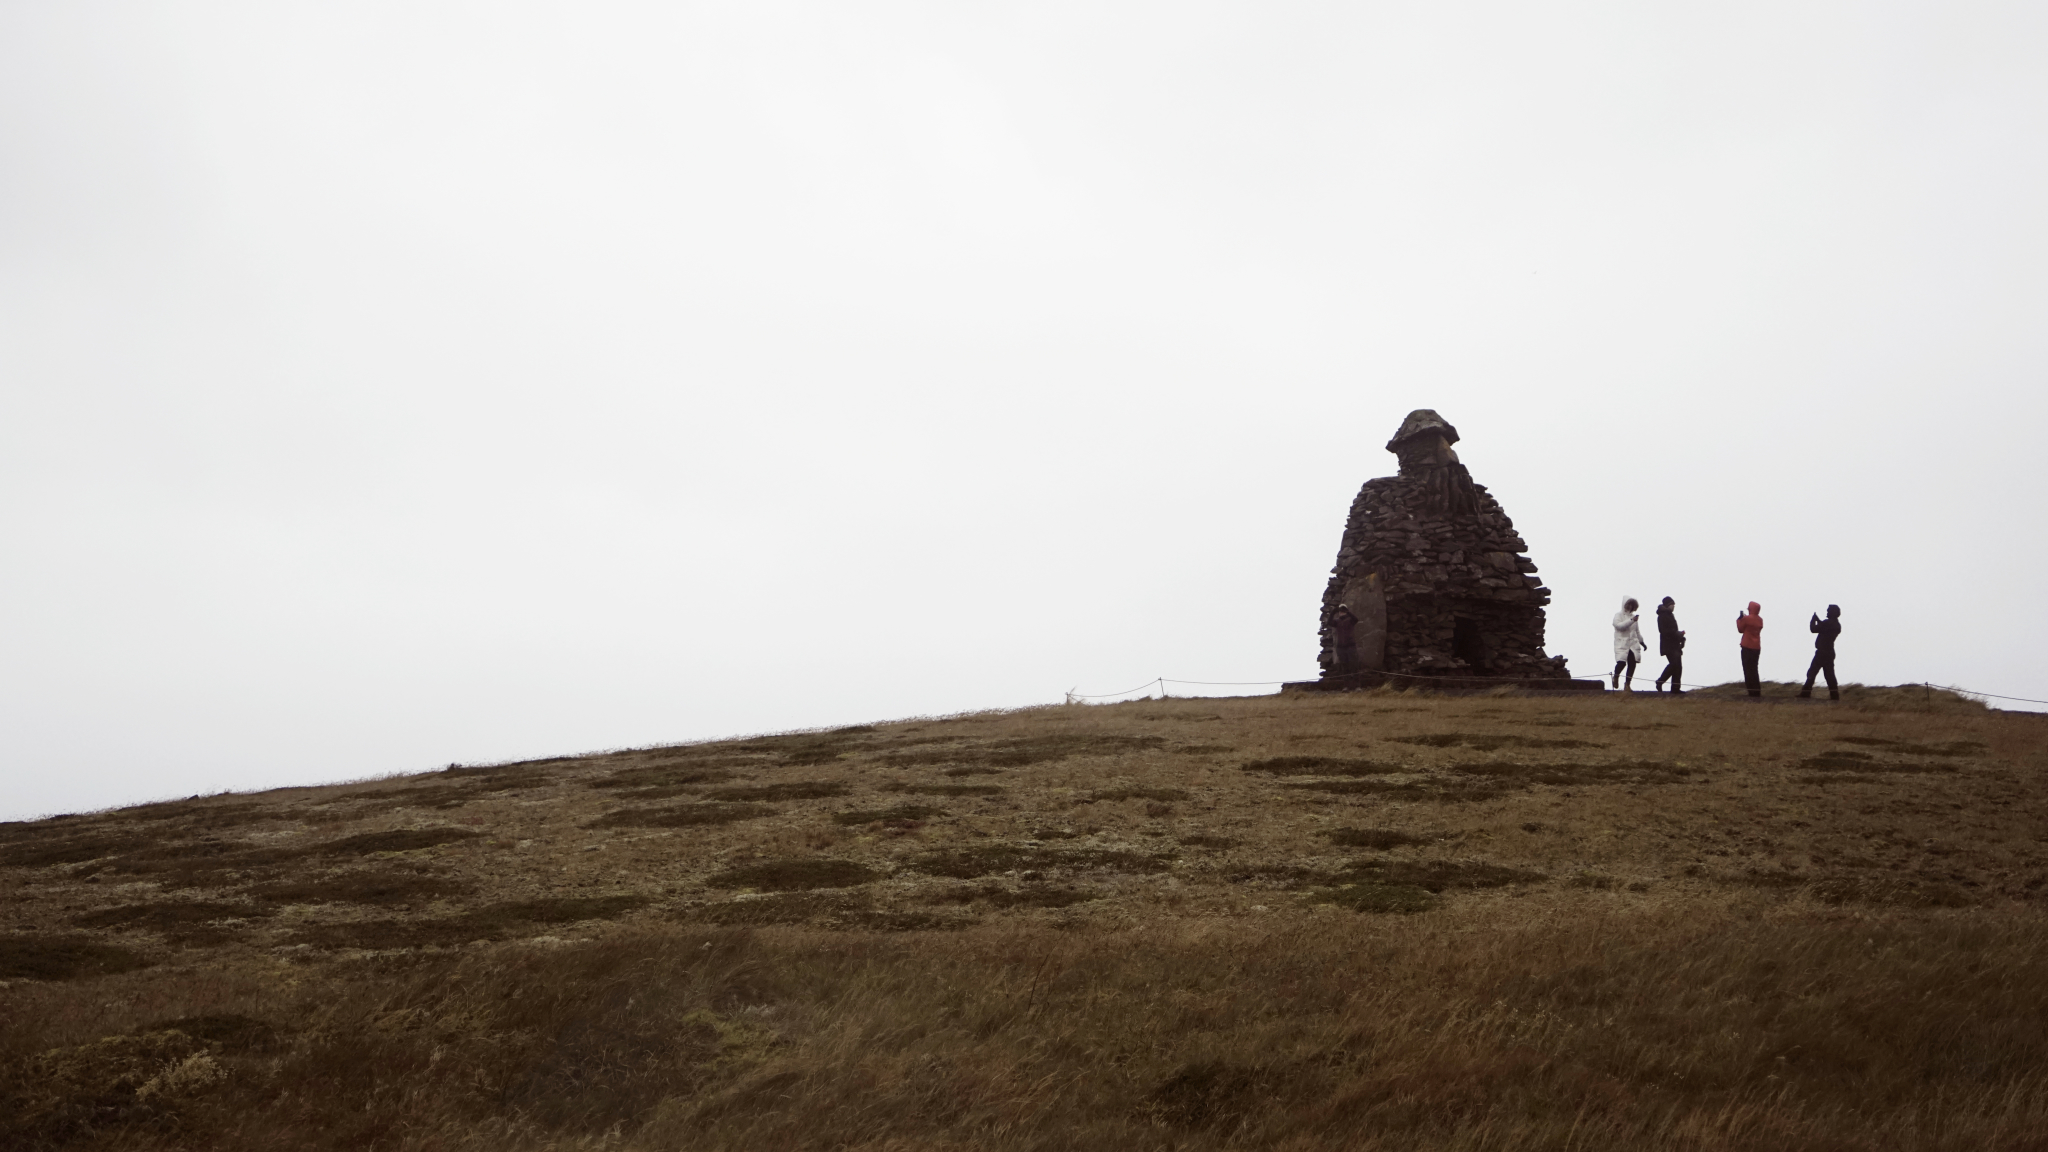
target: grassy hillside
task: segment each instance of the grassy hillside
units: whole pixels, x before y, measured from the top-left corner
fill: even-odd
[[[449,771],[356,784],[202,799],[0,827],[0,1147],[11,1149],[1327,1148],[2048,1149],[2048,720],[1987,710],[1941,692],[1850,689],[1841,705],[1610,695],[1571,700],[1380,693],[1056,707]]]

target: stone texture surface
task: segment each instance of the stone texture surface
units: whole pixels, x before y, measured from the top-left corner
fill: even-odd
[[[1544,654],[1545,605],[1550,599],[1510,518],[1483,486],[1476,484],[1451,447],[1459,438],[1456,429],[1431,409],[1410,413],[1386,448],[1399,459],[1399,474],[1367,481],[1354,500],[1321,609],[1321,662],[1326,679],[1356,669],[1420,676],[1479,676],[1530,679],[1569,678],[1564,658]],[[1339,653],[1332,618],[1340,604],[1349,604],[1360,619],[1384,620],[1384,629],[1360,629],[1355,653]]]

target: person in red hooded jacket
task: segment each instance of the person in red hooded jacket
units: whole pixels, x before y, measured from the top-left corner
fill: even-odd
[[[1761,697],[1759,669],[1760,649],[1760,636],[1763,626],[1759,603],[1749,602],[1747,614],[1739,614],[1736,620],[1736,628],[1741,635],[1740,652],[1747,694],[1751,697]]]

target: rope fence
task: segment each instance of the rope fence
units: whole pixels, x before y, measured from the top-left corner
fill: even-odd
[[[1070,690],[1065,694],[1067,704],[1081,701],[1110,699],[1156,688],[1162,697],[1169,696],[1166,684],[1182,684],[1200,686],[1267,686],[1290,682],[1285,680],[1269,680],[1242,682],[1197,681],[1162,677],[1155,678],[1131,689],[1104,694],[1083,694]],[[1934,685],[1924,681],[1921,686],[1927,689],[1937,689],[1967,696],[2036,704],[2048,706],[2048,700],[2008,696],[1948,685]],[[1393,678],[1421,681],[1437,680],[1441,677],[1380,671],[1376,674]]]
[[[1954,692],[1962,695],[1988,697],[1988,698],[2048,705],[2048,700],[2043,700],[2006,696],[1953,686],[1934,685],[1923,682],[1923,687]]]
[[[1083,700],[1108,699],[1157,688],[1162,696],[1168,695],[1165,686],[1169,684],[1182,684],[1202,686],[1260,686],[1277,685],[1292,682],[1282,679],[1242,682],[1193,681],[1184,679],[1159,677],[1128,690],[1103,694],[1082,694],[1070,690],[1065,694],[1069,703]],[[1439,681],[1444,677],[1421,674],[1410,674],[1376,670],[1375,675],[1421,682]]]

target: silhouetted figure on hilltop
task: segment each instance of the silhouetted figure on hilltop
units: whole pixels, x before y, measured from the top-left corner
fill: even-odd
[[[1656,681],[1656,689],[1661,692],[1668,678],[1673,695],[1682,695],[1682,653],[1685,642],[1685,632],[1679,628],[1675,618],[1675,600],[1667,595],[1656,610],[1657,627],[1660,639],[1660,655],[1667,659],[1667,665]]]
[[[1749,602],[1747,615],[1737,614],[1736,627],[1741,636],[1740,652],[1747,694],[1751,697],[1761,697],[1759,668],[1760,652],[1760,634],[1763,628],[1763,621],[1760,614],[1760,605],[1756,602]]]
[[[1831,701],[1840,699],[1835,667],[1835,642],[1841,631],[1839,606],[1831,604],[1827,608],[1827,617],[1823,621],[1817,614],[1810,618],[1810,631],[1816,635],[1814,656],[1807,673],[1803,689],[1799,694],[1801,698],[1810,698],[1817,673],[1824,673]]]
[[[1631,597],[1624,600],[1621,611],[1613,617],[1615,665],[1612,676],[1613,687],[1632,689],[1633,675],[1639,661],[1638,652],[1647,649],[1639,628],[1638,601]]]

